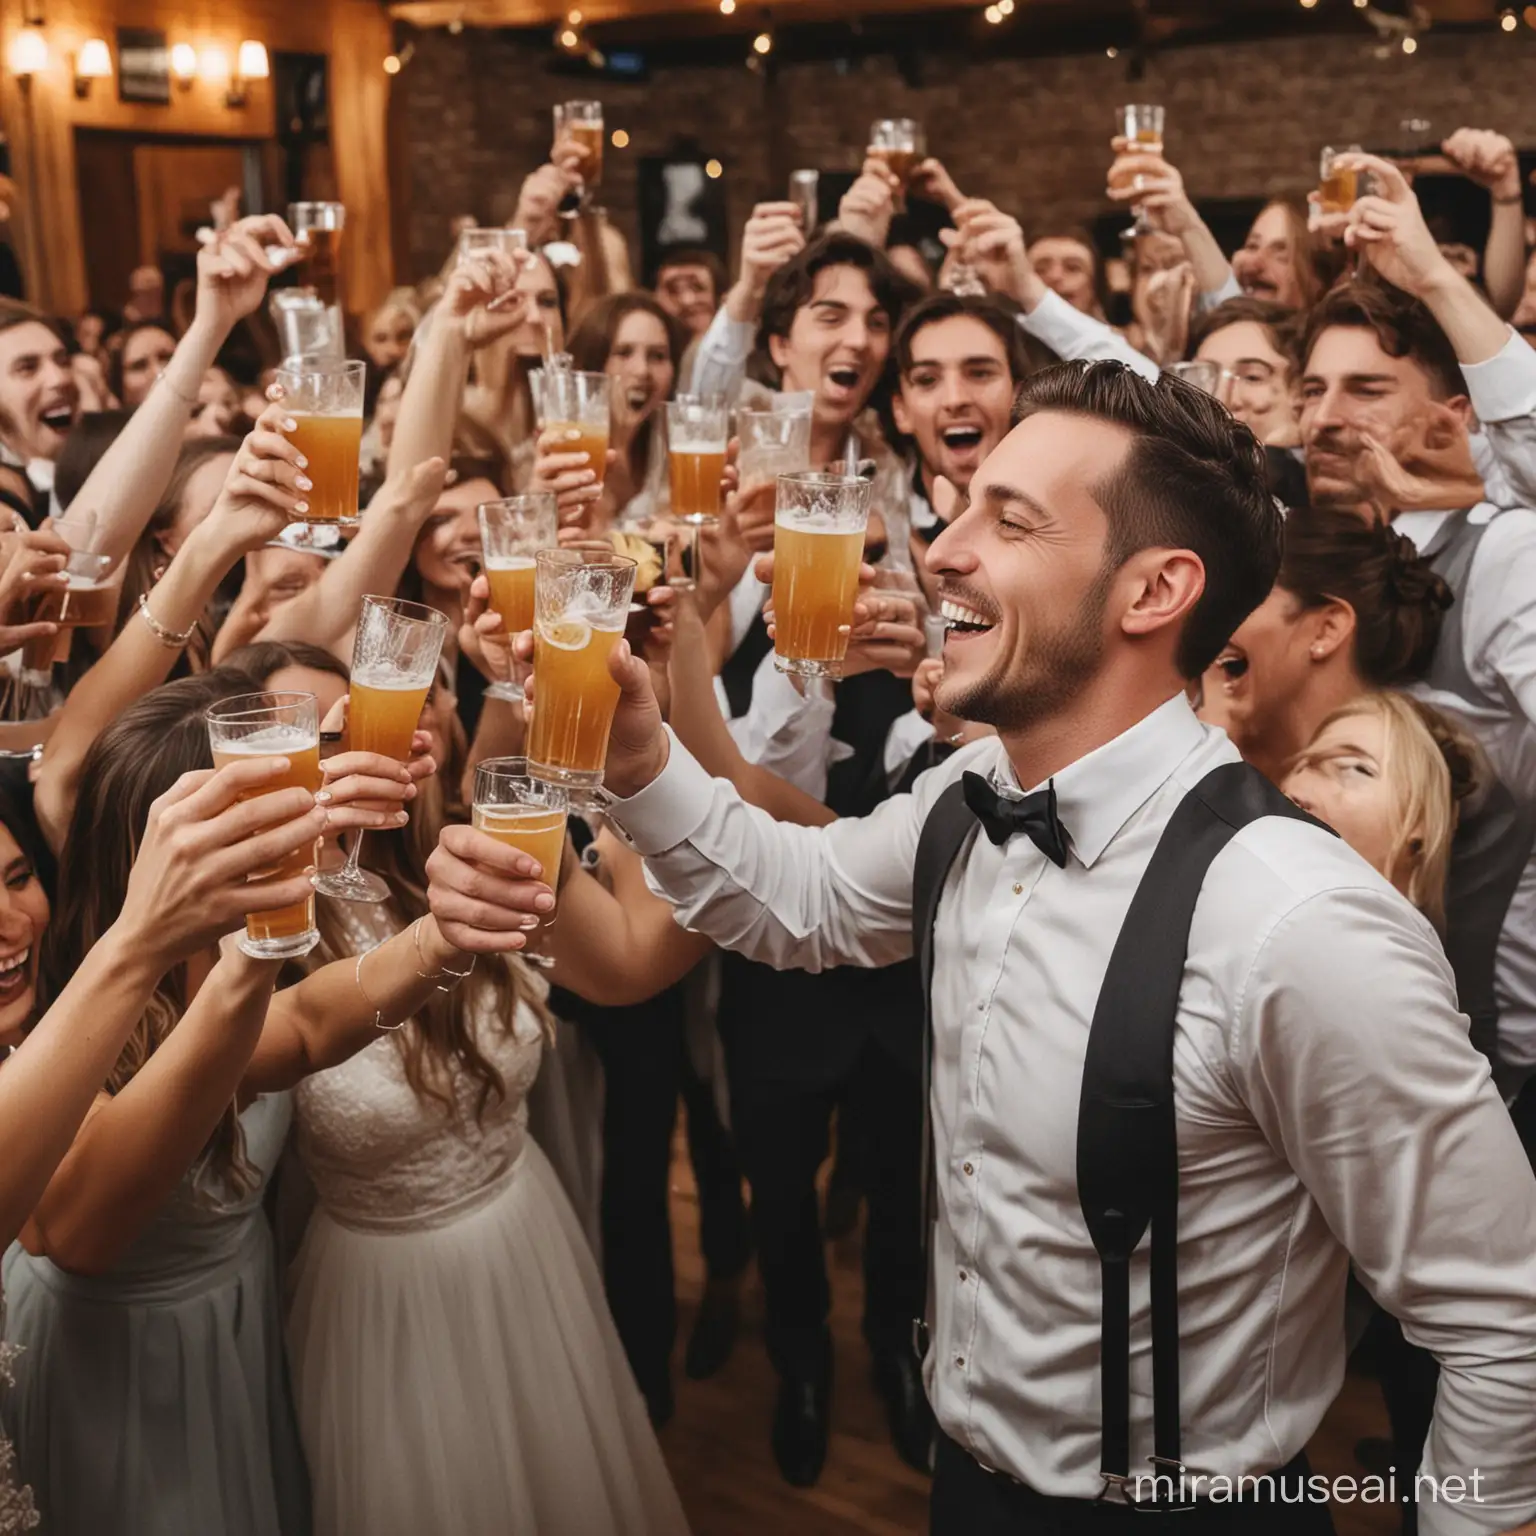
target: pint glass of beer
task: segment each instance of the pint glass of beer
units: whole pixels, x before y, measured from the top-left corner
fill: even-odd
[[[558,893],[558,879],[565,845],[569,798],[565,789],[532,775],[527,760],[521,757],[485,759],[476,766],[472,805],[472,825],[479,831],[537,860],[542,868],[541,881]],[[556,910],[541,917],[540,928],[547,928],[555,921]],[[524,951],[524,958],[536,964],[547,964],[542,957]]]
[[[348,704],[348,749],[376,753],[403,763],[410,759],[412,741],[429,688],[433,682],[449,620],[438,610],[394,598],[365,596],[355,634]],[[315,888],[324,895],[346,901],[383,902],[390,894],[386,883],[358,866],[363,833],[355,833],[344,868],[315,877]]]
[[[740,443],[739,470],[743,485],[809,469],[811,408],[808,402],[804,407],[762,410],[740,409],[736,412],[736,434]]]
[[[65,569],[68,585],[62,589],[46,589],[27,603],[28,622],[54,622],[64,628],[105,626],[114,623],[120,588],[110,581],[112,558],[96,552],[98,532],[95,513],[87,513],[55,523],[53,531],[71,547]],[[21,681],[34,688],[46,687],[51,683],[53,662],[63,636],[47,636],[26,642],[22,650]]]
[[[290,439],[308,461],[306,473],[313,484],[306,518],[307,524],[354,526],[359,522],[359,463],[366,364],[360,361],[332,362],[308,357],[291,359],[277,371],[276,380],[284,392],[284,403],[297,425]]]
[[[603,166],[604,134],[603,106],[600,101],[567,101],[554,107],[554,133],[556,144],[567,140],[581,152],[581,160],[578,168],[587,194],[601,184]]]
[[[288,224],[305,255],[304,269],[309,283],[326,306],[340,306],[342,302],[339,254],[342,232],[345,222],[345,208],[340,202],[299,202],[288,205]]]
[[[318,710],[315,695],[297,692],[266,692],[235,696],[210,707],[205,716],[215,768],[241,758],[282,756],[289,760],[288,772],[241,799],[297,786],[316,793],[321,787]],[[314,895],[290,906],[247,915],[245,936],[238,941],[241,951],[258,958],[290,958],[305,955],[318,943]],[[315,850],[302,848],[252,878],[285,879],[300,875],[313,860]]]
[[[720,489],[729,435],[729,410],[723,398],[699,396],[678,398],[666,404],[672,517],[690,524],[714,523],[720,514]]]
[[[1323,214],[1347,213],[1359,197],[1358,173],[1354,168],[1335,165],[1336,160],[1343,155],[1360,153],[1360,146],[1354,145],[1342,150],[1326,147],[1322,150],[1320,158],[1319,205]]]
[[[535,627],[535,557],[539,551],[558,546],[558,516],[556,498],[553,492],[532,492],[481,504],[477,510],[482,540],[483,566],[490,590],[491,605],[501,617],[509,638]],[[485,696],[513,702],[521,701],[524,695],[515,661],[512,681],[492,683]]]
[[[607,374],[561,369],[544,369],[535,405],[542,407],[542,430],[565,434],[557,446],[558,453],[584,453],[600,487],[604,483],[610,432],[610,379]]]
[[[543,550],[536,555],[535,602],[534,708],[527,749],[532,775],[564,786],[595,787],[602,781],[610,729],[620,690],[609,672],[609,657],[626,628],[638,562],[592,547]]]
[[[269,310],[278,332],[281,355],[284,359],[307,358],[343,362],[346,357],[340,308],[324,304],[313,288],[284,288],[273,291],[269,300]]]
[[[899,213],[905,210],[905,189],[915,167],[926,155],[923,127],[913,119],[881,119],[872,124],[867,155],[882,160],[902,184],[895,197],[895,211]]]
[[[773,601],[775,634],[775,665],[778,670],[801,676],[839,677],[846,652],[873,489],[872,482],[861,477],[815,472],[779,476],[775,516]]]

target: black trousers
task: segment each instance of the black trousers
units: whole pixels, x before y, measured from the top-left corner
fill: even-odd
[[[649,1397],[667,1383],[677,1324],[669,1201],[671,1145],[680,1093],[686,1109],[690,1156],[699,1192],[702,1251],[710,1278],[739,1275],[750,1259],[750,1237],[735,1146],[716,1111],[710,1086],[696,1076],[687,1055],[682,988],[674,988],[647,1003],[628,1008],[583,1010],[581,1016],[603,1064],[605,1080],[601,1214],[605,1287],[617,1329],[640,1387]]]
[[[875,1352],[910,1349],[911,1321],[921,1313],[924,1297],[919,1185],[922,1112],[920,1081],[875,1040],[869,1039],[843,1082],[817,1088],[749,1072],[732,1073],[732,1113],[742,1167],[751,1188],[751,1218],[765,1294],[767,1344],[778,1371],[799,1376],[817,1371],[825,1357],[830,1296],[815,1179],[829,1149],[832,1113],[840,1100],[863,1128],[860,1175],[869,1208],[864,1251],[866,1338]]]
[[[1203,1536],[1330,1536],[1334,1529],[1328,1503],[1223,1503],[1203,1500],[1187,1511],[1143,1511],[1120,1504],[1046,1497],[999,1474],[988,1472],[950,1438],[940,1434],[931,1503],[931,1536],[1101,1536],[1110,1529],[1148,1533],[1198,1531]],[[1285,1469],[1285,1493],[1294,1498],[1302,1486],[1295,1479],[1308,1475],[1304,1457]]]

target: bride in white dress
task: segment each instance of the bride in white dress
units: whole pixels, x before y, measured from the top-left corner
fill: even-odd
[[[525,1096],[537,1073],[544,1037],[543,983],[519,961],[485,963],[474,976],[396,1034],[385,1036],[339,1067],[308,1078],[296,1094],[298,1147],[321,1202],[295,1261],[288,1342],[300,1430],[313,1481],[315,1536],[672,1536],[688,1527],[609,1314],[599,1270],[547,1159],[526,1133]],[[412,828],[369,835],[398,895],[386,907],[327,905],[328,949],[361,954],[416,917],[420,900],[414,849],[433,832],[435,793],[428,788],[414,806]]]

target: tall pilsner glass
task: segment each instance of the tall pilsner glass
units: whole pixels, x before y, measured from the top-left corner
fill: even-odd
[[[297,202],[289,205],[288,224],[305,255],[304,271],[309,283],[326,306],[342,306],[340,248],[345,221],[345,207],[340,202]]]
[[[518,756],[483,760],[476,767],[472,806],[472,826],[490,837],[537,860],[542,868],[541,881],[556,892],[565,844],[569,799],[567,790],[531,775],[526,759]],[[553,963],[545,957],[525,948],[523,959],[546,968]],[[541,932],[555,922],[554,911],[539,918]]]
[[[405,764],[410,758],[413,737],[436,670],[448,625],[447,617],[435,609],[393,598],[366,595],[355,633],[348,706],[348,749],[375,753]],[[316,891],[339,900],[382,903],[390,894],[386,881],[358,868],[363,832],[355,833],[344,868],[315,878]]]
[[[565,786],[596,788],[602,781],[610,730],[620,691],[609,671],[609,658],[626,627],[637,566],[633,559],[590,548],[542,550],[536,557],[534,704],[527,751],[532,775]]]
[[[861,477],[808,472],[780,476],[777,483],[772,597],[775,631],[775,667],[780,671],[801,676],[840,677],[852,623],[873,485]]]
[[[681,396],[666,405],[672,518],[689,525],[691,534],[688,576],[696,582],[700,573],[699,530],[719,521],[721,484],[729,438],[730,412],[722,396]]]
[[[558,509],[554,492],[531,492],[481,504],[477,510],[482,540],[483,565],[490,591],[491,607],[501,616],[509,641],[516,635],[535,628],[535,558],[539,551],[558,546]],[[488,686],[485,696],[511,702],[521,701],[525,693],[516,672],[520,664],[513,660],[513,679]]]
[[[214,763],[217,769],[242,758],[283,756],[289,760],[289,770],[280,778],[241,796],[242,800],[292,787],[302,787],[314,793],[321,788],[318,709],[315,695],[298,692],[266,692],[235,696],[210,707],[205,716]],[[247,915],[245,936],[237,941],[242,952],[258,958],[290,958],[305,955],[318,944],[314,895],[290,906]],[[301,874],[314,859],[314,848],[296,850],[277,865],[252,877],[258,879],[287,879]]]
[[[296,425],[289,438],[309,462],[305,472],[312,483],[305,520],[308,525],[355,526],[359,523],[359,482],[362,417],[366,364],[360,361],[334,362],[306,358],[292,359],[277,371],[276,380],[284,392],[284,403]]]
[[[611,380],[607,374],[547,368],[542,373],[538,402],[542,409],[544,431],[563,435],[555,448],[560,453],[585,454],[599,490],[604,483],[610,435]]]

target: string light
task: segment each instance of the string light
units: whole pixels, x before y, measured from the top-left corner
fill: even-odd
[[[769,32],[765,31],[760,33],[754,38],[752,46],[755,53],[762,56],[767,55],[773,48],[773,39]]]
[[[1303,9],[1310,10],[1315,8],[1317,4],[1317,0],[1300,0],[1300,4]]]
[[[577,27],[581,25],[583,19],[582,12],[578,9],[572,9],[567,16],[567,21],[570,26]]]
[[[1009,17],[1014,13],[1015,7],[1015,0],[996,0],[997,8],[1003,17]]]
[[[736,0],[719,0],[719,9],[721,14],[728,16],[734,14],[736,7]]]
[[[628,147],[630,141],[630,137],[627,131],[622,129],[616,129],[611,136],[611,142],[614,148],[621,149]]]
[[[1003,19],[1001,12],[996,4],[992,4],[987,7],[984,12],[985,19],[989,24],[998,25]]]
[[[1113,60],[1118,58],[1119,52],[1117,47],[1111,46],[1106,48],[1105,54],[1108,59]]]
[[[1500,20],[1501,29],[1507,33],[1515,32],[1519,24],[1518,18],[1513,10],[1506,10],[1501,13]]]
[[[712,158],[706,162],[704,169],[706,176],[710,179],[719,179],[723,173],[722,163],[717,159]]]
[[[1401,47],[1404,54],[1409,55],[1413,55],[1418,50],[1418,43],[1416,38],[1412,36],[1405,36],[1402,41]]]
[[[560,35],[560,44],[567,49],[572,50],[576,48],[579,42],[579,36],[573,29],[567,28]]]
[[[383,61],[383,69],[386,74],[392,76],[399,75],[401,68],[401,60],[396,54],[388,54]]]
[[[1353,0],[1354,8],[1361,10],[1366,9],[1369,3],[1369,0]]]

